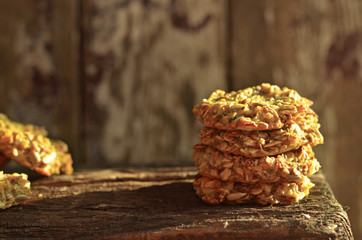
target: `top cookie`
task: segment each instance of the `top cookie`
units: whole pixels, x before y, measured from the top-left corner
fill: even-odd
[[[275,85],[265,83],[260,85],[237,91],[233,91],[229,93],[221,90],[214,91],[208,99],[204,99],[202,103],[197,105],[193,108],[193,112],[199,121],[206,126],[220,129],[235,130],[262,130],[279,129],[286,125],[303,121],[304,116],[313,102],[310,100],[300,96],[296,91],[285,87],[281,88]]]

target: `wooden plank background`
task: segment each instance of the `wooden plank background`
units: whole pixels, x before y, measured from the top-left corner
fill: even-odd
[[[319,115],[326,144],[316,147],[317,156],[337,198],[342,204],[351,208],[348,212],[356,240],[362,238],[362,165],[361,157],[362,123],[362,2],[356,0],[344,1],[306,1],[198,0],[35,0],[12,1],[0,0],[0,111],[9,115],[12,119],[46,126],[52,137],[61,138],[69,144],[77,168],[124,166],[183,166],[192,165],[191,148],[198,141],[197,134],[200,127],[191,112],[192,106],[216,88],[232,90],[267,82],[291,87],[314,101],[314,108]]]
[[[138,165],[179,165],[192,164],[190,156],[190,148],[197,140],[196,132],[198,128],[191,110],[193,105],[216,88],[225,88],[225,20],[226,20],[224,2],[218,0],[192,1],[99,1],[83,1],[84,43],[83,62],[84,66],[85,108],[85,129],[86,159],[92,164],[98,164],[101,158],[111,165],[119,163]]]
[[[0,82],[0,111],[5,113],[14,120],[46,126],[51,136],[61,138],[70,144],[74,157],[80,159],[81,153],[80,130],[81,111],[80,76],[80,67],[79,63],[80,47],[79,43],[80,36],[78,20],[80,16],[77,1],[38,1],[34,0],[18,1],[4,1],[0,0]]]

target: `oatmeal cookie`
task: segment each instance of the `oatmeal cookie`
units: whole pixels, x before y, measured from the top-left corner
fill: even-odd
[[[0,114],[0,128],[16,129],[17,131],[28,132],[34,135],[40,135],[47,136],[48,134],[47,130],[43,127],[30,124],[23,124],[13,121],[10,120],[5,114],[1,113]]]
[[[278,129],[267,131],[248,131],[236,130],[230,131],[213,128],[205,127],[200,131],[199,136],[202,144],[210,145],[222,152],[230,153],[247,157],[254,158],[266,156],[277,155],[298,148],[303,145],[308,144],[315,146],[323,143],[324,139],[319,130],[319,124],[317,123],[312,124],[309,129],[302,129],[298,124],[294,123],[286,128]]]
[[[12,122],[2,116],[0,119],[0,153],[6,158],[11,159],[26,167],[34,170],[44,175],[49,176],[53,174],[71,174],[73,170],[72,165],[72,158],[68,152],[68,148],[66,144],[59,140],[52,140],[43,135],[47,133],[43,128],[30,125],[23,125],[19,123]]]
[[[5,174],[0,170],[0,194],[1,198],[0,203],[0,209],[4,209],[18,204],[27,200],[31,197],[30,183],[27,179],[27,174],[20,174],[16,173],[10,174]]]
[[[221,152],[210,146],[199,144],[194,146],[193,157],[196,165],[199,171],[200,175],[214,179],[219,179],[223,181],[233,181],[253,184],[259,182],[278,182],[281,178],[289,181],[301,179],[305,176],[309,176],[319,171],[320,165],[314,156],[314,153],[310,145],[304,145],[296,150],[273,156],[267,156],[259,158],[249,158]]]
[[[230,204],[255,203],[264,205],[269,204],[292,204],[298,202],[309,194],[309,189],[315,186],[308,177],[303,177],[297,181],[287,182],[289,181],[283,181],[272,183],[264,183],[248,184],[230,181],[222,181],[200,176],[196,177],[193,185],[197,195],[205,202],[211,204],[218,204],[223,202]]]
[[[204,99],[202,103],[193,107],[193,112],[201,123],[206,126],[220,129],[235,130],[261,130],[280,129],[285,125],[289,125],[293,123],[298,123],[304,119],[304,116],[313,102],[301,96],[294,90],[285,87],[281,89],[280,87],[266,83],[260,85],[242,90],[227,93],[221,90],[214,91],[208,99]]]

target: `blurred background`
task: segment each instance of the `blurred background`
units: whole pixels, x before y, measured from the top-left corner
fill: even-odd
[[[0,0],[0,111],[6,113],[13,120],[45,126],[53,138],[60,138],[68,143],[77,169],[97,167],[193,166],[191,155],[192,146],[198,142],[197,134],[201,126],[192,113],[192,108],[215,89],[236,90],[267,82],[296,89],[301,95],[314,101],[313,108],[319,115],[326,144],[314,148],[327,178],[339,202],[346,207],[356,240],[362,238],[362,2],[357,0],[344,1],[314,0],[295,1],[281,0],[105,0]]]

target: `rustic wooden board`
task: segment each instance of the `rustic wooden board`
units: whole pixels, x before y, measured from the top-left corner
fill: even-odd
[[[69,144],[74,156],[78,160],[75,164],[80,163],[81,152],[75,150],[80,149],[80,112],[81,104],[79,80],[80,67],[79,58],[79,37],[78,20],[80,11],[78,1],[68,0],[46,0],[40,1],[30,0],[22,1],[0,1],[0,30],[1,34],[0,41],[0,112],[7,113],[13,120],[45,126],[52,137],[63,139]]]
[[[188,1],[170,0],[135,1],[113,0],[92,0],[83,2],[84,51],[83,55],[84,67],[85,103],[85,136],[86,158],[90,165],[105,164],[116,166],[121,164],[138,165],[190,165],[191,153],[190,149],[198,141],[197,132],[200,127],[191,111],[194,105],[217,88],[226,88],[225,71],[225,48],[226,2],[220,0]]]
[[[320,160],[327,178],[338,200],[344,205],[351,207],[350,218],[356,239],[362,239],[362,203],[361,184],[362,168],[360,144],[362,140],[362,113],[361,109],[362,101],[362,73],[361,69],[362,59],[362,2],[357,0],[347,1],[310,0],[304,1],[273,1],[231,0],[230,7],[231,28],[230,33],[231,50],[230,61],[231,65],[230,72],[232,89],[240,89],[263,82],[270,82],[283,86],[289,86],[314,101],[313,107],[320,117],[321,130],[325,138],[325,144],[315,148],[317,156]]]
[[[229,205],[220,205],[214,206],[203,203],[195,194],[192,187],[193,176],[197,173],[194,168],[170,168],[162,169],[137,170],[133,169],[88,171],[78,172],[71,176],[56,176],[33,181],[32,186],[34,198],[24,205],[10,208],[1,212],[0,225],[0,238],[26,238],[35,237],[68,239],[79,238],[134,239],[315,239],[353,239],[347,215],[341,206],[335,199],[322,174],[317,174],[311,178],[317,186],[312,189],[310,196],[298,204],[289,206]]]

